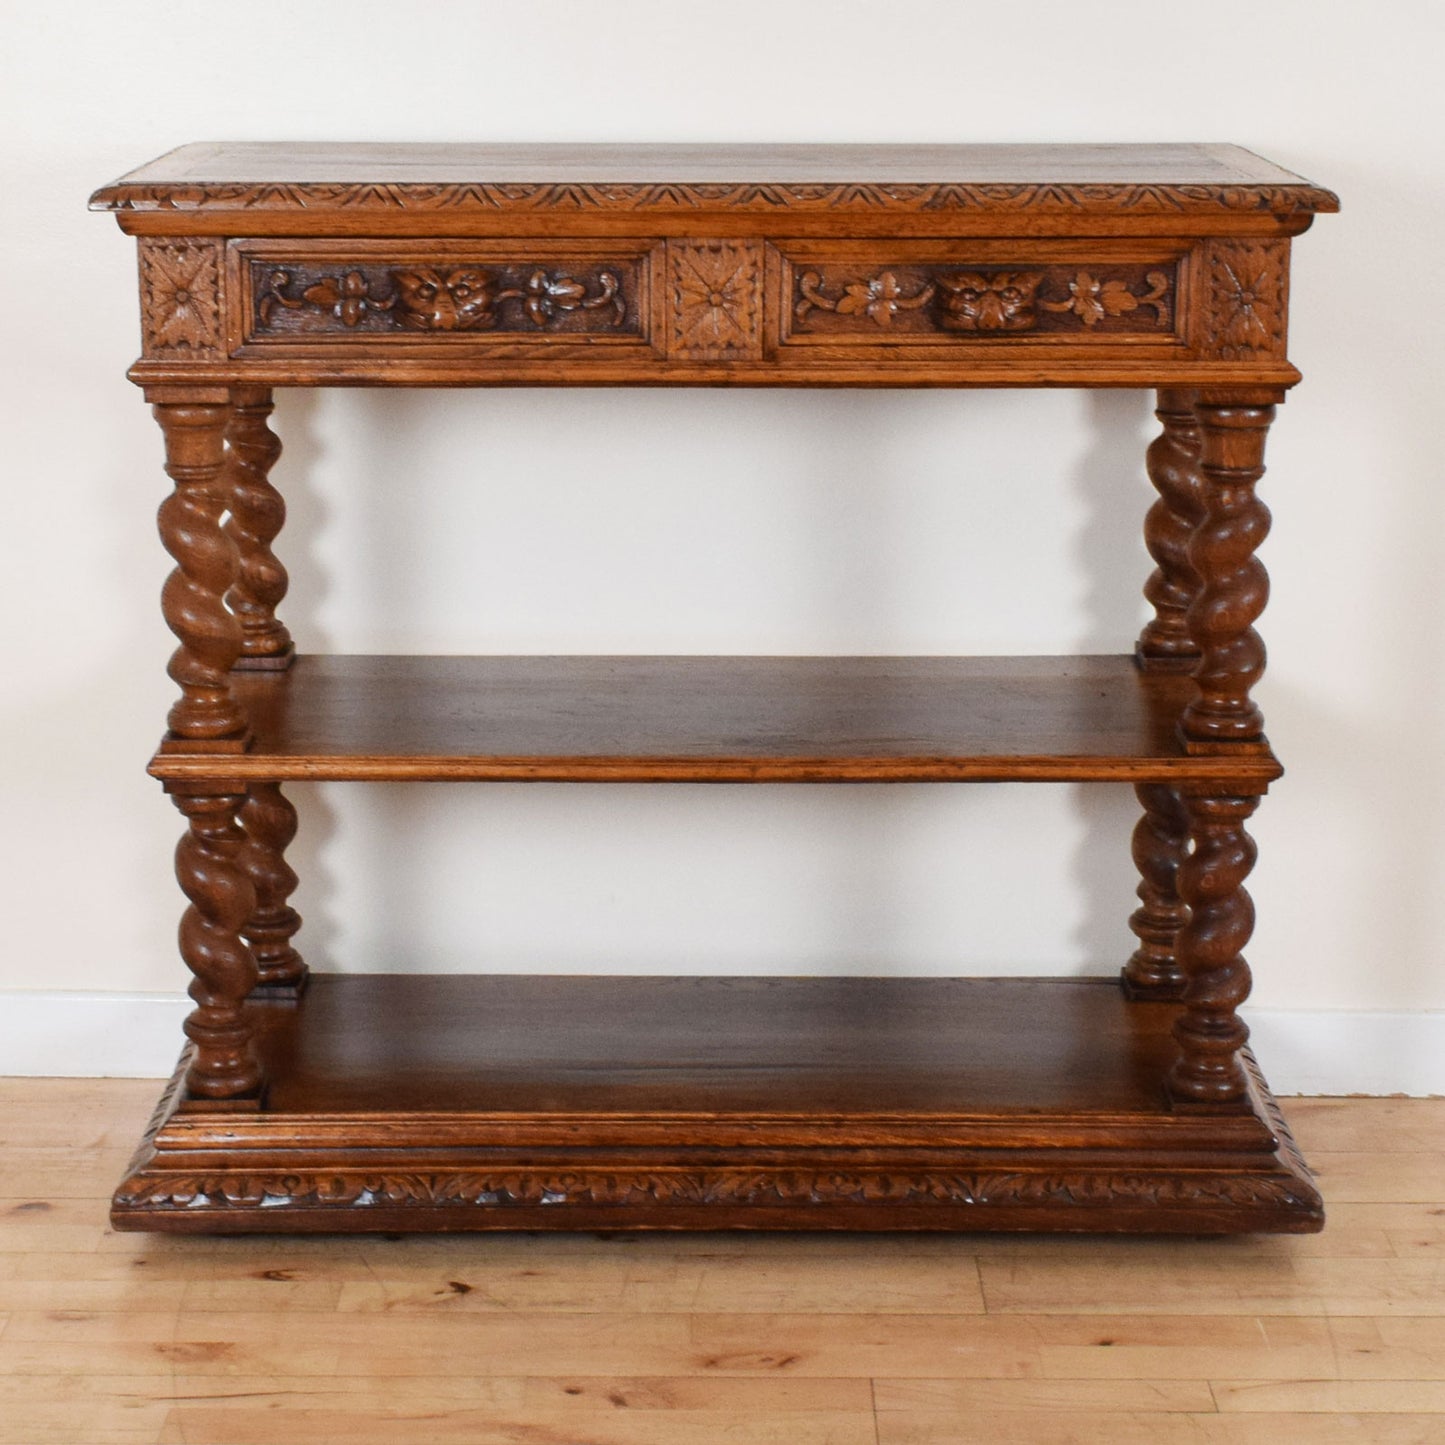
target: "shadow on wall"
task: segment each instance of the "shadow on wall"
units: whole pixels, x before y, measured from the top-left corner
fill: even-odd
[[[802,470],[802,481],[747,504],[764,510],[739,522],[736,534],[708,524],[708,482],[682,474],[640,479],[625,493],[626,473],[558,477],[566,495],[542,494],[533,477],[494,471],[487,440],[520,416],[554,418],[556,393],[502,392],[468,395],[464,417],[426,393],[376,392],[354,406],[314,392],[291,391],[279,395],[276,425],[286,450],[272,477],[288,499],[288,524],[276,547],[294,580],[283,614],[303,651],[348,650],[728,650],[726,618],[699,645],[641,625],[638,646],[589,648],[588,639],[608,631],[580,614],[574,643],[564,628],[542,638],[510,635],[504,612],[463,617],[459,647],[406,639],[414,628],[425,637],[429,608],[448,587],[445,570],[432,567],[439,522],[476,539],[475,567],[486,568],[502,548],[542,558],[552,521],[568,509],[635,507],[639,557],[671,528],[672,547],[694,552],[680,560],[718,578],[730,569],[733,588],[779,588],[775,579],[738,573],[730,542],[769,527],[791,546],[761,542],[749,565],[792,573],[786,605],[804,614],[792,631],[805,645],[732,645],[739,651],[971,651],[970,638],[920,650],[911,616],[918,606],[919,586],[908,558],[921,533],[901,438],[937,417],[938,398],[916,393],[808,393],[759,393],[725,398],[730,411],[718,431],[688,435],[703,450],[750,418],[741,466],[755,445],[763,456],[779,437]],[[908,971],[926,953],[916,914],[954,888],[978,885],[995,860],[975,857],[972,844],[937,862],[935,878],[921,885],[906,864],[922,835],[940,837],[940,808],[967,834],[987,840],[997,817],[1052,818],[1040,798],[1006,787],[936,790],[924,816],[917,787],[897,786],[772,790],[779,809],[804,807],[808,826],[788,833],[783,849],[824,839],[819,858],[782,863],[785,884],[809,891],[806,911],[815,935],[797,958],[796,938],[778,954],[745,916],[758,900],[747,893],[746,870],[708,867],[708,850],[744,846],[751,830],[770,831],[769,803],[740,800],[732,788],[642,790],[609,785],[583,807],[576,784],[566,786],[567,809],[529,789],[490,790],[480,808],[474,796],[464,819],[450,789],[440,814],[482,882],[509,849],[529,846],[515,831],[521,807],[551,821],[575,808],[578,837],[625,856],[629,827],[670,831],[679,852],[692,851],[692,865],[673,874],[699,894],[736,889],[735,897],[696,900],[700,911],[690,925],[701,934],[694,967],[717,972],[741,958],[740,971],[813,969],[856,973]],[[407,971],[452,966],[456,960],[418,957],[414,937],[426,935],[455,858],[438,866],[435,838],[422,845],[438,818],[438,787],[400,784],[340,800],[333,786],[292,788],[303,821],[291,857],[303,884],[296,900],[307,921],[299,943],[313,967],[355,969],[357,917],[330,866],[342,816],[350,819],[346,873],[363,872],[363,909],[372,934],[362,965]],[[1086,448],[1061,479],[1073,563],[1083,583],[1065,625],[1080,653],[1128,650],[1143,616],[1139,590],[1151,565],[1139,536],[1151,493],[1142,469],[1153,398],[1146,392],[1091,392],[1076,396],[1084,420]],[[1069,948],[1093,970],[1114,973],[1134,946],[1126,927],[1136,881],[1127,844],[1138,811],[1131,789],[1069,787],[1063,825],[1074,842],[1068,867],[1081,901]],[[972,566],[1000,566],[997,612],[1031,584],[1029,548],[1011,533],[1039,523],[1025,496],[1000,494],[969,475],[974,458],[955,456],[959,511],[940,524],[957,530],[937,542],[942,556],[956,546],[960,572],[943,569],[942,585]],[[458,440],[430,435],[458,423],[477,439],[474,486],[427,488],[431,452]],[[500,947],[479,910],[473,961],[483,966],[575,969],[572,955]],[[998,972],[1018,962],[1061,973],[1058,958],[1018,959],[1007,951],[1012,925],[1028,898],[1005,904],[983,888],[969,908],[1002,915],[979,924],[1001,940]],[[555,910],[607,908],[607,885],[594,878],[551,896]],[[635,971],[691,971],[659,928]],[[346,571],[362,580],[355,598],[335,598],[326,549],[346,546]],[[1008,535],[975,543],[957,531],[976,508],[1000,510],[995,521]],[[648,395],[663,427],[676,425],[688,393]],[[606,423],[601,397],[568,392],[582,425]],[[1017,400],[997,393],[974,393],[980,427]],[[343,452],[363,464],[357,476],[315,484]],[[576,582],[575,609],[592,590],[604,606],[605,566]],[[617,865],[613,874],[645,897],[650,881]],[[925,958],[932,971],[962,971],[945,951]],[[689,931],[687,910],[673,905],[674,935]],[[1016,552],[1017,563],[969,550],[971,546]],[[735,928],[735,948],[716,946],[718,929]],[[680,572],[656,580],[653,592],[663,599]],[[356,496],[356,507],[331,506],[326,494]],[[526,516],[514,508],[517,490],[532,491]],[[1055,896],[1052,876],[1035,890],[1035,899]],[[344,447],[330,442],[341,422],[346,430]],[[636,420],[621,427],[636,449]],[[598,500],[597,487],[616,487],[616,495]]]

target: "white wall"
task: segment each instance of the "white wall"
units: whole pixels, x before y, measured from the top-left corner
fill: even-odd
[[[1437,73],[1445,10],[1428,0],[1325,6],[1302,0],[1217,0],[1204,10],[1140,0],[654,3],[377,3],[15,5],[0,74],[7,223],[0,229],[6,526],[0,532],[5,610],[3,913],[1,1069],[28,1067],[18,1034],[53,1029],[57,1067],[168,1069],[176,1040],[80,1042],[34,994],[174,995],[185,980],[172,942],[181,900],[168,875],[178,817],[142,771],[170,696],[157,594],[167,567],[151,518],[165,488],[153,424],[122,371],[138,350],[132,244],[83,204],[93,185],[188,139],[1237,140],[1341,192],[1344,214],[1325,218],[1296,247],[1292,354],[1308,379],[1282,411],[1270,452],[1271,670],[1259,693],[1289,773],[1258,815],[1256,1000],[1277,1023],[1304,1009],[1405,1014],[1444,1009],[1445,617],[1438,591],[1445,513],[1438,461],[1445,331],[1434,318],[1445,213],[1445,112]],[[1141,618],[1144,394],[532,392],[283,395],[278,410],[291,519],[280,548],[294,580],[286,615],[303,648],[345,651],[1124,651]],[[1113,970],[1131,948],[1127,789],[386,787],[297,788],[304,952],[320,968],[896,972]],[[1381,1062],[1380,1087],[1418,1088],[1430,1069],[1408,1050]],[[1334,1043],[1310,1060],[1312,1088],[1351,1085]]]

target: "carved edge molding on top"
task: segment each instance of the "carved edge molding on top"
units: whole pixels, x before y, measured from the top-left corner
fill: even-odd
[[[1285,349],[1288,241],[1214,240],[1207,245],[1206,256],[1210,300],[1207,317],[1206,349],[1221,360],[1250,360],[1263,356],[1283,356]]]
[[[670,356],[695,360],[758,359],[762,353],[762,248],[755,244],[720,241],[668,242],[667,250],[668,349]]]
[[[219,243],[207,240],[142,239],[139,243],[139,264],[141,285],[143,349],[146,355],[173,357],[215,357],[222,354],[221,251]]]
[[[1328,190],[1313,185],[1273,186],[904,183],[900,184],[514,184],[222,183],[194,186],[121,183],[104,188],[92,198],[92,207],[114,211],[335,209],[373,211],[481,210],[485,211],[588,210],[654,211],[723,210],[885,211],[998,210],[1066,213],[1119,212],[1141,213],[1246,212],[1294,215],[1336,211],[1339,200]]]

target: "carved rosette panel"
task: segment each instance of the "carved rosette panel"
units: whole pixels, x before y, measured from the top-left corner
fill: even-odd
[[[220,244],[207,240],[155,240],[142,238],[139,243],[139,257],[143,347],[146,356],[173,358],[212,358],[223,354]]]
[[[819,264],[795,263],[793,270],[789,330],[791,335],[847,335],[878,341],[893,335],[959,335],[977,339],[1002,338],[1023,333],[1104,335],[1122,333],[1172,337],[1176,311],[1177,263],[1172,260],[1153,263],[1104,263],[1099,265]]]
[[[1222,360],[1247,361],[1262,357],[1283,357],[1285,350],[1287,295],[1288,241],[1227,240],[1210,242],[1207,253],[1207,269],[1210,295],[1205,344],[1208,352]]]
[[[762,249],[755,245],[725,241],[669,243],[667,248],[668,352],[673,357],[700,361],[755,359],[762,355]]]
[[[635,257],[609,261],[549,259],[543,263],[458,258],[412,264],[381,264],[365,260],[250,259],[251,313],[248,340],[295,336],[349,336],[393,333],[437,336],[484,333],[531,337],[556,335],[639,335],[641,331],[639,259]]]

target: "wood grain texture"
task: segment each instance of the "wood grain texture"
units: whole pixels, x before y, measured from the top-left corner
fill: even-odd
[[[1280,771],[1270,755],[1223,759],[1188,754],[1177,737],[1177,718],[1194,691],[1189,678],[1141,675],[1128,657],[1023,658],[505,657],[345,657],[302,657],[287,674],[236,676],[231,683],[255,734],[250,752],[223,760],[165,750],[152,762],[152,775],[174,781],[215,776],[285,779],[467,779],[579,781],[691,781],[1204,780],[1246,776],[1263,786]]]
[[[295,1442],[342,1445],[382,1435],[400,1445],[495,1439],[751,1441],[954,1440],[981,1423],[1002,1440],[1170,1439],[1431,1442],[1445,1424],[1445,1336],[1435,1313],[1445,1221],[1438,1205],[1410,1203],[1414,1184],[1445,1158],[1445,1100],[1289,1099],[1289,1112],[1320,1170],[1332,1227],[1321,1235],[1207,1241],[957,1235],[498,1235],[423,1239],[266,1237],[190,1240],[110,1232],[103,1217],[114,1169],[109,1142],[136,1136],[157,1086],[149,1080],[0,1080],[0,1126],[11,1193],[0,1201],[0,1440],[17,1445]],[[79,1193],[62,1201],[28,1192],[43,1155],[62,1143],[74,1161]],[[1352,1204],[1352,1166],[1364,1146],[1377,1202]]]

